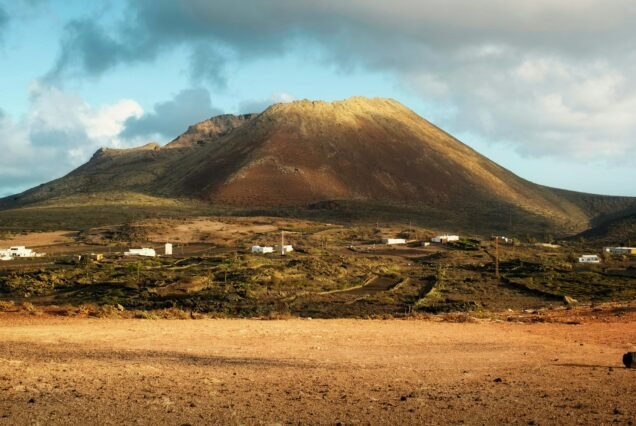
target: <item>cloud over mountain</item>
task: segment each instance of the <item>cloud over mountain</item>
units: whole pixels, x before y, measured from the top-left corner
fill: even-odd
[[[621,160],[633,151],[635,113],[636,89],[630,77],[636,69],[636,52],[631,41],[635,37],[636,4],[630,1],[570,0],[561,1],[507,2],[499,0],[449,2],[438,0],[419,1],[399,0],[389,3],[379,0],[323,1],[276,0],[246,4],[228,0],[175,2],[168,0],[129,0],[126,20],[110,26],[93,21],[79,20],[68,23],[58,59],[51,75],[77,72],[98,75],[124,64],[154,61],[166,52],[183,47],[190,49],[190,73],[193,81],[210,81],[222,87],[227,77],[227,65],[280,56],[290,51],[304,51],[318,61],[325,61],[347,71],[359,69],[385,72],[393,76],[400,86],[453,112],[444,124],[483,136],[489,140],[511,143],[524,155],[585,156],[610,160]]]
[[[191,88],[179,92],[173,99],[155,104],[154,111],[138,117],[132,116],[126,120],[121,136],[125,138],[141,137],[145,138],[159,136],[166,139],[172,139],[185,131],[189,125],[210,117],[214,115],[220,115],[222,111],[213,107],[211,102],[209,90],[202,88]]]
[[[3,154],[0,158],[0,194],[7,195],[15,191],[16,187],[32,186],[55,177],[62,176],[71,169],[86,161],[95,150],[102,146],[126,146],[126,142],[118,137],[127,118],[141,115],[143,110],[136,102],[126,99],[96,108],[88,104],[76,94],[63,91],[56,87],[39,84],[35,84],[30,88],[29,109],[23,116],[16,119],[5,114],[0,114],[0,150]]]

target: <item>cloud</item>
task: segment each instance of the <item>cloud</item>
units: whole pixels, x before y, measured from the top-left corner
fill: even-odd
[[[143,112],[142,108],[134,101],[126,99],[96,108],[88,104],[75,94],[62,91],[57,87],[36,83],[30,88],[29,111],[16,121],[7,115],[0,115],[0,195],[6,195],[57,178],[85,162],[100,146],[126,147],[127,142],[118,136],[123,129],[124,122],[130,117],[140,116]]]
[[[52,76],[74,73],[99,76],[116,66],[157,60],[163,53],[179,48],[190,49],[190,75],[194,82],[209,82],[222,87],[227,78],[228,65],[285,55],[292,51],[335,66],[348,73],[357,70],[381,71],[393,76],[401,87],[439,105],[440,110],[456,112],[442,118],[442,125],[512,144],[521,154],[536,156],[578,156],[619,160],[632,153],[636,133],[633,116],[636,88],[631,78],[636,71],[636,50],[632,41],[636,35],[636,3],[631,0],[578,0],[515,2],[501,0],[413,1],[356,0],[340,1],[279,0],[246,2],[193,0],[178,2],[170,0],[129,0],[125,21],[109,26],[94,21],[80,20],[69,23]],[[242,107],[260,107],[246,102]]]
[[[268,107],[276,103],[284,103],[293,101],[295,99],[293,96],[286,93],[276,93],[268,98],[262,99],[256,99],[248,100],[240,102],[238,107],[239,113],[243,114],[248,113],[259,113],[263,111]]]
[[[216,49],[206,44],[202,44],[197,46],[193,47],[190,57],[190,69],[189,73],[191,81],[198,83],[208,82],[219,88],[225,88],[227,83],[227,74],[226,76],[227,61],[225,57]]]
[[[222,111],[213,107],[210,98],[210,94],[206,88],[192,88],[181,91],[171,100],[158,103],[154,106],[154,111],[139,117],[131,117],[125,122],[121,137],[126,138],[161,137],[171,139],[184,132],[190,125],[212,116],[222,114]]]

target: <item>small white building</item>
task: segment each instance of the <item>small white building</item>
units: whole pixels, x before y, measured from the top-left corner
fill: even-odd
[[[582,255],[582,256],[578,258],[578,263],[600,263],[601,261],[598,255]]]
[[[10,250],[0,250],[0,261],[8,261],[13,260],[13,255],[12,257],[9,251]]]
[[[40,257],[44,256],[44,253],[37,253],[31,249],[29,249],[24,246],[13,246],[8,249],[0,251],[0,257],[6,258],[9,257],[14,258],[18,257],[23,258]],[[8,259],[2,259],[5,260],[10,260]]]
[[[493,241],[498,240],[496,241],[502,242],[506,244],[510,244],[513,242],[512,238],[509,238],[505,236],[492,236],[491,238]]]
[[[124,255],[127,256],[136,256],[155,257],[156,255],[156,251],[152,248],[141,248],[139,249],[129,249],[129,251],[125,252]]]
[[[406,239],[398,238],[387,238],[382,240],[383,243],[389,245],[393,245],[406,244]]]
[[[173,254],[173,245],[170,243],[166,243],[164,247],[164,255],[168,256]]]
[[[536,248],[537,247],[550,248],[557,249],[555,248],[560,248],[561,246],[557,244],[547,243],[535,243]]]
[[[282,248],[282,254],[285,254],[294,251],[293,246],[291,245],[283,245]]]
[[[614,255],[636,255],[636,248],[632,247],[604,247],[604,252]]]
[[[443,234],[445,235],[441,235],[431,238],[431,242],[438,243],[446,243],[454,241],[459,241],[459,236],[457,235],[451,235]]]
[[[273,253],[273,247],[269,246],[265,246],[255,245],[256,246],[252,246],[251,251],[253,253],[265,254],[269,253]]]

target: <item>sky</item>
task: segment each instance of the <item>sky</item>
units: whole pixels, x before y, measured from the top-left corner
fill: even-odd
[[[529,1],[475,0],[198,0],[0,0],[0,196],[11,194],[62,176],[89,159],[99,147],[132,147],[152,141],[167,143],[198,121],[223,113],[259,112],[272,103],[303,99],[337,100],[355,96],[394,98],[499,164],[535,183],[586,192],[636,196],[636,25],[636,2],[629,0],[537,0]]]

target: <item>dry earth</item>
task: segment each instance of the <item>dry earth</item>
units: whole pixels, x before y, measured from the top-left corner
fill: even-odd
[[[72,243],[77,235],[77,232],[69,231],[56,231],[52,232],[35,232],[11,236],[12,237],[0,239],[0,248],[7,248],[11,246],[20,245],[31,247],[39,247],[60,244]]]
[[[589,316],[577,325],[488,321],[460,323],[417,320],[169,320],[119,320],[21,316],[0,313],[0,424],[413,424],[605,424],[614,423],[632,425],[636,419],[636,371],[622,367],[621,354],[636,345],[636,312],[631,308],[603,318]]]

